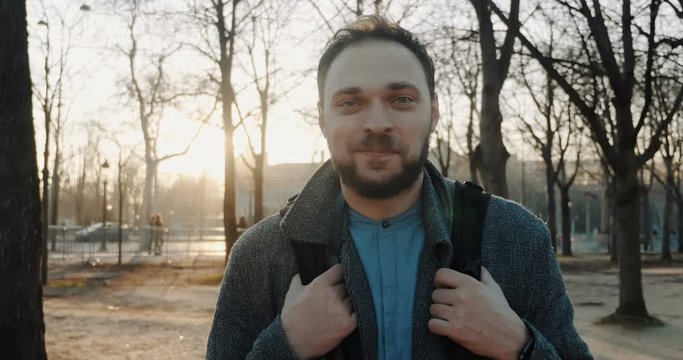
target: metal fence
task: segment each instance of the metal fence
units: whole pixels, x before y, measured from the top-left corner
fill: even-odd
[[[87,228],[60,226],[50,226],[48,230],[48,253],[49,259],[61,259],[88,262],[94,262],[118,260],[119,251],[123,262],[129,262],[148,257],[181,258],[203,256],[224,256],[225,252],[224,231],[222,227],[208,228],[172,228],[148,227],[125,229],[121,232],[121,241],[119,250],[119,238],[118,227],[101,229],[97,236],[83,236]]]

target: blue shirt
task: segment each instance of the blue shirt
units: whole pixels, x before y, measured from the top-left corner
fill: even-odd
[[[378,348],[379,359],[412,359],[412,321],[416,282],[419,260],[425,240],[425,232],[422,221],[421,204],[419,199],[413,206],[403,213],[395,217],[379,221],[372,220],[349,208],[349,229],[368,280],[377,318]]]

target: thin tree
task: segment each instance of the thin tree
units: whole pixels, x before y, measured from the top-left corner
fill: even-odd
[[[236,193],[236,173],[234,143],[234,134],[240,123],[234,121],[233,110],[236,104],[236,97],[237,93],[233,81],[233,67],[237,54],[237,40],[245,22],[251,18],[252,11],[261,5],[263,0],[252,1],[246,0],[212,0],[208,6],[194,1],[190,5],[190,16],[200,27],[201,45],[193,43],[187,44],[192,48],[211,62],[217,69],[216,73],[208,73],[209,79],[218,88],[216,99],[221,103],[221,122],[224,138],[224,174],[223,221],[225,241],[225,262],[227,263],[230,251],[237,238]],[[242,14],[238,14],[238,8],[246,7]]]
[[[639,222],[638,171],[658,151],[662,135],[678,110],[683,99],[683,87],[676,91],[675,99],[670,107],[671,111],[659,122],[650,116],[652,101],[652,83],[656,69],[653,65],[659,46],[671,46],[658,40],[656,30],[657,18],[662,2],[653,0],[646,11],[641,11],[636,15],[647,14],[649,29],[639,32],[647,46],[645,50],[645,65],[637,63],[633,30],[636,26],[631,9],[631,1],[626,0],[621,3],[621,15],[617,24],[620,37],[610,37],[610,24],[603,13],[604,7],[596,0],[590,6],[586,0],[574,1],[558,1],[569,16],[581,25],[578,40],[584,43],[590,42],[593,52],[585,55],[591,60],[587,67],[600,72],[608,80],[611,99],[608,112],[598,112],[565,73],[561,73],[555,60],[547,57],[521,32],[516,32],[520,41],[533,58],[537,60],[569,97],[578,110],[614,174],[615,184],[616,224],[615,228],[618,241],[619,277],[620,288],[619,306],[609,318],[618,321],[640,319],[647,321],[652,319],[648,313],[643,296],[640,253],[639,248]],[[643,151],[639,154],[636,150],[640,132],[648,119],[653,130]],[[514,18],[509,19],[490,1],[486,1],[509,28],[519,28],[519,22]],[[639,114],[634,118],[634,109],[641,102],[633,102],[637,84],[644,90]],[[615,52],[613,40],[618,38],[621,52]],[[636,69],[643,72],[636,78]],[[579,70],[570,68],[570,72]]]
[[[437,32],[437,37],[445,38],[443,48],[436,52],[435,60],[439,63],[440,70],[437,79],[437,85],[440,90],[440,102],[446,109],[441,118],[440,124],[444,123],[445,133],[441,131],[436,134],[437,146],[433,151],[444,175],[447,176],[450,163],[451,145],[451,140],[459,135],[464,135],[464,141],[456,141],[461,150],[467,157],[469,168],[469,180],[478,184],[475,155],[475,142],[479,140],[475,128],[479,115],[477,107],[478,103],[479,82],[481,67],[476,39],[477,33],[473,30],[459,30],[453,25],[449,25]],[[465,132],[453,131],[457,113],[456,96],[464,96],[467,100],[468,108]],[[459,88],[459,92],[452,91]]]
[[[662,186],[665,192],[665,197],[664,208],[662,214],[663,222],[661,230],[662,247],[661,254],[661,259],[667,261],[672,260],[671,248],[671,239],[670,235],[673,231],[674,226],[673,219],[674,205],[681,205],[680,177],[681,167],[683,167],[683,136],[680,131],[681,116],[677,114],[672,124],[671,128],[667,128],[662,136],[663,142],[660,149],[660,153],[665,172],[662,176],[652,167],[652,174]],[[666,105],[666,101],[661,101],[667,98],[670,94],[665,87],[664,81],[657,81],[655,87],[656,99],[653,112],[659,117],[666,116],[669,110]],[[678,206],[680,220],[680,206]]]
[[[0,225],[0,304],[0,353],[6,359],[46,359],[44,332],[42,289],[40,280],[41,232],[41,212],[38,188],[38,175],[32,114],[31,83],[29,68],[25,1],[20,0],[0,1],[0,80],[0,175]]]
[[[559,132],[562,122],[556,120],[561,117],[554,113],[556,109],[555,104],[555,85],[550,77],[546,73],[544,87],[540,93],[545,92],[545,96],[542,100],[536,95],[537,91],[532,85],[523,62],[520,65],[521,74],[521,78],[535,106],[542,116],[542,121],[533,116],[533,122],[528,120],[523,116],[519,116],[523,125],[521,131],[531,136],[522,138],[528,139],[531,144],[540,154],[545,166],[546,192],[548,218],[547,223],[550,233],[551,240],[554,251],[557,252],[556,248],[557,230],[557,222],[555,188],[558,176],[558,171],[562,168],[555,166],[553,161],[554,157],[555,137]],[[548,55],[552,54],[553,41],[551,40],[548,49]],[[553,38],[553,28],[551,23],[550,29],[551,39]],[[539,134],[537,129],[542,129]]]
[[[137,115],[144,142],[145,184],[143,195],[142,213],[143,219],[149,219],[156,206],[155,197],[157,190],[157,176],[159,164],[170,159],[184,155],[188,152],[209,116],[202,123],[188,142],[183,150],[163,155],[158,153],[158,143],[162,116],[166,107],[178,98],[190,95],[196,95],[180,91],[173,91],[164,66],[169,57],[180,48],[176,46],[166,49],[152,59],[153,69],[151,73],[144,73],[138,65],[139,43],[140,34],[138,28],[138,22],[142,14],[141,3],[137,0],[133,0],[130,4],[129,13],[121,15],[125,18],[130,42],[129,47],[121,50],[128,60],[128,84],[129,96],[134,100],[137,107]],[[151,244],[146,242],[145,247]]]
[[[562,255],[571,256],[571,213],[569,191],[575,180],[579,171],[581,150],[580,142],[581,136],[581,129],[577,126],[570,101],[558,97],[555,91],[555,85],[550,77],[546,74],[543,87],[539,90],[533,85],[525,65],[521,63],[521,79],[528,91],[530,97],[541,115],[541,119],[533,117],[531,121],[524,116],[518,115],[520,122],[520,129],[526,142],[533,146],[540,154],[545,166],[547,206],[548,210],[548,224],[554,249],[556,249],[557,232],[556,227],[556,210],[555,185],[560,191]],[[567,170],[569,150],[575,152],[574,169],[570,174]],[[537,93],[545,94],[544,98],[538,98]],[[552,53],[552,41],[547,53]]]

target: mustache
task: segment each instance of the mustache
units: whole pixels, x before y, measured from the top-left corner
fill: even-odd
[[[363,137],[355,148],[356,151],[363,151],[386,152],[402,152],[403,146],[396,140],[388,135],[379,135],[371,134]]]

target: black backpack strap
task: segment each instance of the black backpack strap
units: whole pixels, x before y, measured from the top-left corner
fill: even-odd
[[[479,280],[481,279],[481,246],[484,223],[490,198],[490,194],[484,192],[481,187],[471,182],[467,182],[463,184],[456,182],[455,187],[453,203],[453,221],[451,229],[451,240],[453,247],[453,256],[450,267],[455,270],[465,273]]]
[[[471,182],[463,184],[456,182],[455,186],[453,204],[453,221],[451,229],[451,240],[453,247],[453,256],[451,260],[450,268],[473,277],[477,280],[481,280],[481,246],[484,223],[490,198],[490,194],[483,192],[483,188]],[[452,342],[451,359],[486,359],[483,357],[473,354],[457,343]]]
[[[328,246],[313,244],[300,243],[290,239],[290,243],[294,251],[299,272],[303,285],[307,285],[314,279],[335,264],[339,263],[339,256],[341,249],[344,216],[347,210],[347,205],[340,191],[336,198],[332,212]],[[336,348],[321,359],[330,360],[357,359],[362,359],[362,355],[360,334],[357,328]],[[281,216],[283,216],[287,209],[293,202],[296,197],[294,197],[289,200],[286,208],[281,211]]]

